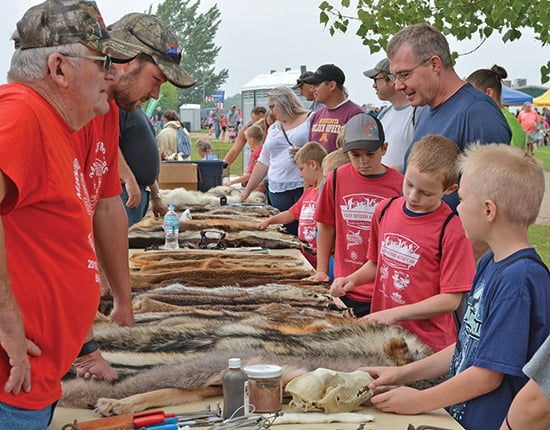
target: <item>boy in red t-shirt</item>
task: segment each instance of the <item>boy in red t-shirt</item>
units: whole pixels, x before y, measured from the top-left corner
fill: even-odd
[[[329,281],[329,259],[335,244],[334,277],[346,276],[356,271],[367,261],[367,252],[372,218],[376,205],[381,201],[401,194],[403,175],[397,171],[382,164],[381,159],[387,149],[382,124],[376,118],[363,112],[349,119],[345,126],[343,151],[348,154],[351,162],[336,169],[328,175],[322,190],[314,217],[318,224],[318,234],[317,273],[308,279],[319,281]],[[344,294],[338,294],[336,303],[352,309],[355,316],[363,316],[369,313],[372,297],[373,283],[355,286]]]
[[[305,191],[298,201],[290,208],[261,222],[258,226],[259,229],[263,229],[272,224],[288,224],[297,220],[299,221],[298,232],[298,237],[309,243],[315,253],[317,248],[316,229],[316,225],[313,215],[315,212],[319,195],[319,187],[323,179],[322,161],[327,154],[325,149],[321,145],[316,142],[307,142],[296,154],[294,158],[300,171],[300,175],[304,180]],[[316,259],[316,255],[304,250],[304,255],[315,269],[317,263]]]
[[[336,279],[330,290],[336,294],[342,294],[357,285],[375,280],[371,314],[364,318],[384,325],[399,324],[437,351],[442,350],[456,341],[456,329],[452,312],[459,306],[463,293],[470,290],[475,270],[472,247],[466,237],[460,220],[441,199],[457,189],[458,172],[457,163],[460,150],[451,140],[439,135],[427,135],[415,144],[408,159],[403,188],[403,197],[382,201],[374,212],[366,264],[354,273],[344,278]]]
[[[252,125],[245,130],[244,134],[246,138],[246,142],[249,146],[252,152],[251,153],[250,158],[247,169],[247,172],[243,175],[237,178],[223,184],[229,186],[236,184],[242,183],[244,187],[244,185],[249,179],[254,166],[259,157],[260,156],[264,139],[264,133],[260,126]]]

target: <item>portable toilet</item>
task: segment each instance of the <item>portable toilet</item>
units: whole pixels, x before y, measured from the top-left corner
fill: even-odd
[[[201,111],[201,106],[198,104],[185,104],[180,106],[180,119],[185,125],[186,129],[190,132],[201,131],[201,123],[200,119]]]

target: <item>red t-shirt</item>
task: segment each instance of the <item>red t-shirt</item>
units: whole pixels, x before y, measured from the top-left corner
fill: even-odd
[[[315,212],[314,219],[318,222],[335,226],[335,256],[334,271],[335,277],[344,277],[358,270],[367,260],[367,253],[370,234],[371,222],[376,205],[384,199],[401,195],[403,180],[403,175],[392,168],[387,168],[387,173],[380,177],[363,177],[350,163],[337,168],[336,191],[336,200],[334,194],[334,172],[330,172],[325,181]],[[363,302],[370,302],[372,298],[373,283],[358,286],[346,294],[351,299]]]
[[[389,201],[383,201],[376,208],[372,224],[368,255],[369,260],[378,263],[371,312],[393,308],[403,305],[416,303],[441,293],[468,292],[471,288],[475,267],[471,243],[466,239],[463,227],[458,216],[452,217],[445,228],[441,249],[441,259],[439,242],[444,222],[451,213],[451,209],[444,203],[434,212],[419,216],[410,216],[404,212],[405,197],[401,197],[390,203],[379,223],[381,211]],[[438,351],[456,341],[456,330],[452,313],[448,312],[425,320],[404,321],[399,323],[402,327],[418,336],[422,341]]]
[[[319,187],[307,187],[298,201],[289,210],[293,215],[295,219],[299,221],[298,228],[298,237],[309,243],[314,251],[316,252],[317,247],[316,230],[316,223],[314,219],[314,215],[319,195]],[[316,268],[316,255],[314,255],[304,251],[304,255],[314,268]]]
[[[259,159],[262,149],[263,145],[261,145],[253,151],[250,156],[250,158],[247,169],[247,173],[251,173],[255,164],[255,162]]]
[[[78,132],[77,151],[81,165],[85,165],[85,177],[91,204],[94,212],[100,198],[106,198],[119,195],[122,191],[118,169],[119,118],[119,111],[115,101],[111,101],[109,112],[102,116],[97,116]]]
[[[23,317],[26,337],[36,343],[42,350],[40,357],[30,357],[32,385],[29,393],[20,392],[17,397],[0,389],[0,401],[17,407],[29,409],[43,409],[61,397],[60,379],[69,370],[81,347],[94,319],[99,301],[99,277],[92,235],[91,206],[86,190],[84,176],[71,141],[77,136],[57,112],[33,90],[19,83],[0,86],[0,154],[0,170],[15,184],[17,195],[5,198],[0,207],[5,236],[7,266],[13,293]],[[10,369],[5,352],[0,348],[0,387],[6,383]]]

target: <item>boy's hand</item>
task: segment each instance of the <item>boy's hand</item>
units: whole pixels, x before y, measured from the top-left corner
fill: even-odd
[[[398,317],[398,312],[399,308],[392,308],[394,309],[389,309],[372,313],[365,316],[360,319],[371,321],[379,324],[386,325],[390,325],[395,324],[401,320],[399,316]]]
[[[381,366],[377,367],[361,367],[355,370],[369,373],[374,380],[367,386],[374,391],[376,388],[384,386],[400,385],[403,382],[401,378],[401,367],[392,366]]]
[[[421,395],[421,391],[408,387],[398,387],[387,392],[376,395],[370,398],[373,405],[384,412],[390,412],[400,414],[412,415],[426,412],[425,408],[422,407]]]
[[[265,230],[270,224],[269,219],[266,219],[257,225],[257,228],[261,230]]]
[[[331,286],[330,293],[333,297],[340,297],[344,296],[347,292],[351,290],[355,287],[354,283],[350,281],[348,277],[340,278],[335,279]]]
[[[323,282],[328,282],[331,280],[330,279],[329,275],[325,272],[321,271],[318,271],[313,275],[306,278],[304,279],[308,281]]]

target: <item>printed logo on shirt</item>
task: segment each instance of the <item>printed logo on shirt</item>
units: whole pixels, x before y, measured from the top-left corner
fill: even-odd
[[[358,246],[362,244],[363,243],[363,239],[360,234],[360,231],[354,232],[349,230],[346,236],[346,249],[348,249],[353,246]]]
[[[313,217],[316,209],[316,202],[312,201],[307,201],[309,202],[304,202],[300,213],[300,217],[299,221],[300,225],[314,225],[315,227],[316,223]]]
[[[89,172],[87,172],[89,189],[91,205],[95,208],[100,197],[100,193],[104,176],[108,171],[108,166],[106,158],[106,151],[104,142],[96,142],[95,158],[91,164]]]
[[[419,249],[419,245],[404,236],[392,233],[388,233],[384,235],[384,239],[381,244],[380,256],[390,266],[397,269],[407,270],[416,265],[420,256],[416,251]]]
[[[315,236],[316,230],[315,226],[304,226],[302,229],[303,240],[304,239],[310,244],[311,244],[315,243],[316,235]]]
[[[93,216],[94,208],[92,207],[86,184],[84,175],[77,159],[75,158],[73,162],[73,172],[75,183],[75,189],[77,197],[83,202],[88,215]]]
[[[375,208],[380,201],[384,199],[383,197],[377,195],[361,194],[352,194],[343,197],[344,204],[339,206],[343,219],[348,226],[369,231],[371,227],[371,223]]]

